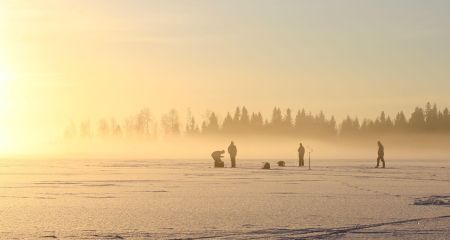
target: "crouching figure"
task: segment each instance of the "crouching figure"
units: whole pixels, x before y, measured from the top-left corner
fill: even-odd
[[[223,168],[224,166],[224,162],[220,159],[224,157],[223,154],[226,152],[223,150],[221,151],[214,151],[211,155],[214,161],[214,167],[217,168]]]

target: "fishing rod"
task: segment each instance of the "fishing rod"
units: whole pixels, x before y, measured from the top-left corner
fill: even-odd
[[[309,163],[308,170],[311,170],[311,154],[313,151],[313,149],[309,146],[307,146],[308,152],[308,161]]]

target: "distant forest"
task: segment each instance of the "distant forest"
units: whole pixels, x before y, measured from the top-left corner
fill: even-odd
[[[392,118],[383,112],[375,119],[362,119],[347,117],[341,123],[337,123],[334,117],[326,117],[322,112],[315,114],[301,110],[294,112],[289,108],[285,110],[275,107],[270,118],[266,118],[259,112],[249,112],[246,107],[237,107],[233,114],[228,113],[223,120],[219,120],[216,112],[209,112],[203,121],[198,122],[192,114],[188,111],[185,123],[181,123],[179,113],[175,110],[171,110],[162,116],[159,121],[153,118],[148,108],[142,110],[137,114],[120,121],[113,119],[102,119],[94,123],[88,120],[80,123],[71,122],[64,132],[65,139],[74,139],[79,138],[83,139],[96,137],[103,138],[157,138],[161,136],[176,136],[181,135],[189,137],[200,136],[260,136],[264,135],[271,136],[281,136],[322,139],[336,137],[348,137],[379,136],[393,134],[402,135],[414,133],[436,133],[450,135],[450,116],[447,108],[441,110],[437,108],[436,104],[426,103],[425,108],[417,107],[408,118],[402,111]]]

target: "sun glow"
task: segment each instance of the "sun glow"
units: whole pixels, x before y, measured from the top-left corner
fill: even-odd
[[[11,81],[12,77],[12,76],[5,68],[0,65],[0,101],[3,102],[6,100],[6,95],[8,92],[9,82]],[[0,102],[0,107],[2,106]]]
[[[8,89],[13,78],[12,74],[10,72],[7,68],[2,65],[0,65],[0,100],[4,101],[7,93],[8,93]]]
[[[10,83],[13,78],[9,71],[8,72],[4,66],[0,66],[0,132],[0,153],[10,148],[10,138],[9,129],[6,127],[9,116],[10,101],[9,97]]]
[[[7,83],[7,82],[11,80],[12,76],[8,72],[4,70],[0,67],[0,87],[3,88],[5,83],[6,85]]]

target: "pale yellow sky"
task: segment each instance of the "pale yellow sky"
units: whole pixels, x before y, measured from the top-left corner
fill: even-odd
[[[7,0],[0,3],[0,151],[16,151],[59,137],[64,126],[71,120],[93,119],[115,116],[119,118],[132,114],[144,107],[149,107],[156,115],[171,108],[183,110],[190,108],[200,117],[206,110],[217,110],[222,115],[240,105],[246,105],[252,110],[267,113],[275,106],[308,109],[314,112],[322,110],[339,118],[346,116],[375,117],[382,109],[392,114],[400,110],[410,111],[415,106],[431,101],[443,106],[450,106],[448,91],[450,84],[450,3],[446,1],[238,1],[127,1],[89,0],[73,1],[43,0],[37,1]]]

